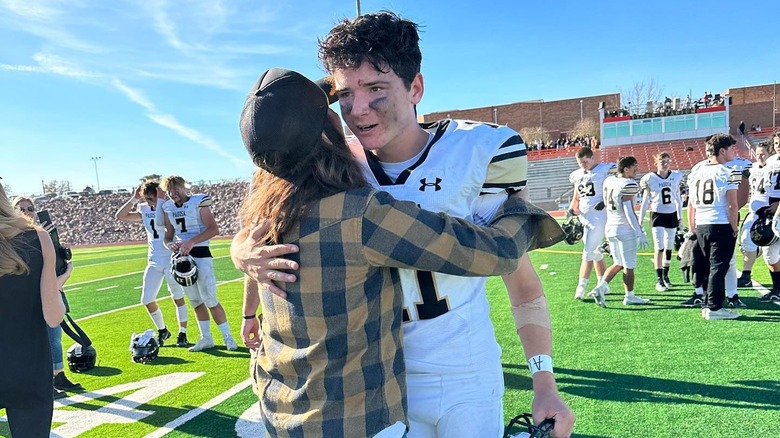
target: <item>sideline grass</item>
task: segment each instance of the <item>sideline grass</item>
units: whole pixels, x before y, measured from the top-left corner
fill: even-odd
[[[775,376],[780,354],[776,346],[780,307],[756,302],[757,291],[742,288],[741,295],[749,307],[737,321],[704,321],[697,309],[684,309],[676,305],[690,294],[689,286],[678,286],[665,293],[655,292],[651,254],[645,251],[639,258],[636,293],[653,300],[651,306],[625,307],[621,304],[621,275],[612,282],[613,295],[607,296],[608,309],[602,309],[590,301],[581,302],[573,300],[581,246],[560,244],[551,249],[533,252],[532,259],[546,289],[553,319],[556,374],[562,396],[578,414],[575,437],[780,437],[780,383]],[[98,348],[99,366],[92,372],[71,376],[92,391],[104,391],[124,384],[120,391],[92,400],[86,399],[66,407],[57,405],[54,426],[60,431],[76,424],[85,429],[82,434],[64,433],[60,436],[111,437],[142,437],[224,393],[247,378],[248,352],[243,348],[234,353],[218,348],[202,354],[171,347],[162,348],[159,359],[149,365],[132,364],[128,347],[130,334],[153,326],[145,310],[138,303],[146,250],[144,245],[75,250],[76,268],[67,289],[75,316],[81,318],[115,309],[123,309],[81,321]],[[496,277],[487,282],[497,340],[502,346],[506,388],[504,400],[506,420],[531,408],[531,382],[514,328],[503,283]],[[257,400],[248,387],[168,433],[168,437],[234,436],[238,420]],[[233,335],[239,337],[242,283],[235,281],[219,285],[219,295],[231,322]],[[228,241],[215,241],[212,246],[218,283],[241,278],[227,259]],[[169,326],[176,326],[172,301],[159,300]],[[754,271],[754,278],[768,285],[769,276],[759,260]],[[157,379],[150,389],[125,387],[146,379]],[[132,399],[153,388],[160,393],[134,404]],[[194,314],[190,309],[190,340],[197,338]],[[671,280],[682,281],[675,261]],[[7,423],[0,422],[0,436],[8,436]],[[222,344],[217,329],[211,324],[218,346]],[[168,296],[164,286],[158,297]],[[72,343],[66,336],[65,349]],[[187,381],[176,387],[175,380]]]

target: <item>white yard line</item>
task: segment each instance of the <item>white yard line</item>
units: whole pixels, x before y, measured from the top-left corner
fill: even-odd
[[[145,438],[159,438],[173,431],[178,427],[226,400],[251,385],[251,379],[248,379],[239,383],[225,392],[213,398],[197,408],[191,410],[168,423],[159,429],[145,436]]]
[[[105,288],[99,288],[95,290],[97,291],[102,291],[111,289],[116,288],[119,286],[117,285],[112,285],[114,286],[103,287]]]
[[[759,292],[761,296],[762,296],[772,291],[756,281],[754,279],[752,282],[752,286],[755,290]]]
[[[103,312],[83,317],[76,320],[78,322],[88,320],[97,317],[118,312],[121,311],[137,307],[144,306],[140,303],[136,304]],[[240,281],[243,281],[243,276],[236,279],[219,282],[218,281],[217,286]]]
[[[88,280],[80,282],[72,283],[66,285],[66,287],[92,283],[107,280],[138,274],[141,274],[145,271],[135,271],[133,272],[127,273],[114,276],[100,278],[98,279]],[[229,257],[229,255],[223,255],[225,256],[214,257],[214,259],[219,259]]]

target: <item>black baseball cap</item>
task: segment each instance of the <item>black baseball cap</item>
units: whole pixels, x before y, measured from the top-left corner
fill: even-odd
[[[273,68],[263,73],[248,95],[240,119],[240,128],[243,141],[254,163],[258,165],[260,157],[265,153],[274,151],[288,154],[293,158],[303,158],[312,150],[319,140],[327,122],[328,98],[323,90],[316,84],[297,72],[280,68]]]

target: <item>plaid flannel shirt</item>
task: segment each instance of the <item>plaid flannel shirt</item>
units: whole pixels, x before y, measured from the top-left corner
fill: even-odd
[[[277,284],[288,292],[285,300],[269,293],[261,293],[263,354],[258,355],[254,372],[265,428],[270,436],[291,437],[369,437],[399,421],[406,422],[405,373],[401,331],[402,297],[397,273],[393,268],[411,268],[467,276],[485,276],[506,274],[514,271],[521,256],[528,250],[552,245],[563,239],[561,228],[547,213],[518,199],[511,199],[496,213],[491,228],[481,228],[468,221],[422,210],[414,203],[394,200],[389,194],[368,188],[359,188],[331,196],[310,205],[301,221],[283,237],[285,242],[297,244],[301,251],[288,257],[299,263],[298,282]]]

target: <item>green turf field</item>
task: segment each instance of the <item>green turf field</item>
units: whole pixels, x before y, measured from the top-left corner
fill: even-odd
[[[532,259],[546,289],[553,319],[556,375],[562,395],[578,416],[574,437],[780,437],[780,382],[776,377],[780,354],[777,344],[780,307],[756,302],[759,291],[744,288],[740,294],[749,307],[736,321],[704,321],[698,309],[685,309],[676,305],[690,294],[691,288],[680,286],[662,294],[654,291],[654,274],[649,251],[639,258],[636,293],[652,300],[652,306],[628,307],[622,306],[620,275],[613,281],[607,309],[573,299],[581,247],[561,244],[551,249],[533,252]],[[128,347],[131,333],[154,327],[144,308],[138,304],[142,272],[146,263],[146,245],[74,249],[75,271],[66,288],[74,316],[93,339],[98,352],[98,367],[81,375],[69,373],[74,381],[81,382],[88,391],[55,404],[53,433],[61,437],[202,437],[257,436],[254,396],[248,381],[248,352],[244,347],[233,353],[223,348],[217,327],[212,327],[218,347],[201,354],[166,346],[151,365],[132,364]],[[531,408],[530,378],[514,328],[505,290],[499,278],[487,283],[497,335],[502,347],[506,383],[505,412],[506,420]],[[240,275],[229,262],[227,240],[212,243],[221,300],[231,322],[234,336],[239,340],[242,292]],[[160,300],[169,328],[177,326],[171,300]],[[762,260],[757,262],[754,278],[767,285],[770,281]],[[197,339],[194,313],[190,311],[190,341]],[[671,281],[682,281],[676,263],[672,265]],[[9,435],[7,424],[0,421],[0,437]],[[72,342],[64,338],[66,350]],[[168,295],[164,287],[160,297]]]

